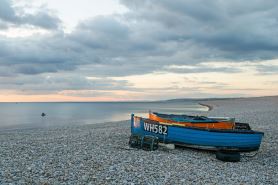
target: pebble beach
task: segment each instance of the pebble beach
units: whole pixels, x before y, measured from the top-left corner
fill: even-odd
[[[261,131],[265,133],[259,152],[242,154],[241,161],[236,163],[218,161],[213,152],[203,151],[186,148],[177,148],[173,150],[161,148],[155,151],[147,151],[129,148],[128,141],[130,134],[130,124],[128,120],[119,122],[74,126],[65,126],[46,128],[0,130],[0,184],[39,184],[43,185],[62,184],[92,184],[176,184],[278,184],[278,97],[262,97],[258,98],[245,98],[203,101],[198,103],[210,106],[210,112],[195,112],[191,114],[201,114],[207,116],[222,116],[235,117],[237,121],[249,123],[253,130]]]

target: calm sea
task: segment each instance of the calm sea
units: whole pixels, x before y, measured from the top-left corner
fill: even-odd
[[[134,113],[141,116],[146,116],[149,110],[165,113],[185,113],[193,111],[205,111],[208,109],[195,102],[149,102],[145,103],[141,102],[89,102],[87,103],[0,103],[0,129],[8,128],[33,127],[46,127],[58,125],[74,125],[87,124],[100,123],[114,121],[126,120],[130,119],[130,114]],[[47,115],[44,117],[40,116],[43,112]]]

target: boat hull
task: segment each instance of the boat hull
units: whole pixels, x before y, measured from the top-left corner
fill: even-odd
[[[159,122],[134,116],[132,114],[131,121],[131,133],[141,135],[152,135],[158,137],[161,142],[168,143],[173,143],[179,145],[196,148],[213,150],[240,151],[254,151],[259,149],[264,133],[250,130],[224,130],[208,129],[204,129],[185,127],[173,125],[168,125],[160,124]]]

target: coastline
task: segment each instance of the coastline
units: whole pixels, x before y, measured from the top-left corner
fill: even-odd
[[[198,103],[199,105],[204,106],[208,108],[208,111],[212,111],[213,110],[213,106],[211,105],[199,102]]]
[[[278,161],[276,155],[278,151],[278,127],[278,97],[270,98],[237,99],[227,100],[209,100],[204,102],[214,108],[208,112],[209,116],[223,116],[236,117],[237,121],[248,122],[254,130],[263,131],[265,135],[258,154],[253,157],[242,157],[241,162],[235,163],[225,163],[216,159],[214,153],[184,148],[178,148],[174,150],[167,150],[160,148],[153,152],[129,148],[127,143],[130,135],[130,120],[117,122],[49,128],[16,130],[10,130],[0,133],[0,144],[1,148],[0,163],[0,184],[118,184],[241,184],[278,184],[278,180],[276,176],[278,172]]]

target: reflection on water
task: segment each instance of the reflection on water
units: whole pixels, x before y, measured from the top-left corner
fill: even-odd
[[[37,127],[44,127],[56,125],[66,125],[87,124],[125,120],[130,119],[130,114],[134,113],[139,116],[146,117],[149,110],[165,113],[185,113],[193,111],[205,111],[208,109],[194,102],[158,102],[154,103],[146,102],[148,103],[128,102],[95,102],[93,103],[0,103],[0,114],[1,118],[0,127],[24,127],[28,126]],[[46,113],[45,117],[41,116],[42,112]]]

